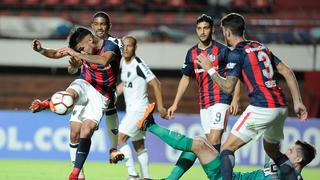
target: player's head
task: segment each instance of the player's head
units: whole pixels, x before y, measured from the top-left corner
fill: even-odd
[[[229,46],[231,46],[230,42],[230,38],[235,37],[243,37],[245,29],[246,24],[245,23],[244,17],[242,15],[235,13],[230,13],[222,18],[221,21],[221,26],[223,30],[223,34],[228,45]]]
[[[304,141],[297,140],[293,146],[285,153],[286,155],[296,168],[298,166],[302,169],[314,159],[316,154],[316,149],[310,144]]]
[[[96,35],[97,36],[102,39],[106,37],[107,37],[108,34],[111,27],[111,24],[110,19],[108,14],[102,11],[98,11],[100,12],[96,12],[93,16],[92,23],[91,22],[91,27]]]
[[[82,27],[78,27],[71,31],[71,32],[68,38],[69,42],[69,47],[78,52],[86,54],[93,54],[94,50],[94,37],[92,33],[89,29]]]
[[[196,25],[196,31],[200,42],[206,42],[211,40],[212,39],[213,27],[213,19],[209,16],[205,14],[203,14],[197,18]]]
[[[123,56],[126,60],[130,60],[134,55],[135,57],[135,53],[137,46],[137,41],[135,37],[129,35],[124,37],[123,38]]]

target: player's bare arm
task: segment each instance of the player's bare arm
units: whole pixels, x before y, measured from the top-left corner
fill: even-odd
[[[163,98],[161,85],[160,81],[156,78],[152,79],[148,84],[153,88],[156,101],[157,107],[159,113],[162,118],[169,119],[165,117],[167,117],[167,110],[164,108],[163,103]]]
[[[85,59],[87,62],[96,64],[100,64],[106,66],[115,58],[115,54],[113,52],[109,51],[108,51],[101,55],[90,55],[82,53],[78,53],[80,52],[84,52],[80,49],[79,48],[79,52],[76,51],[70,48],[66,47],[67,48],[62,48],[58,50],[59,53],[64,54],[68,54],[69,56],[73,56],[79,59]]]
[[[210,57],[200,54],[197,58],[197,64],[199,64],[204,70],[208,72],[208,73],[211,77],[225,93],[230,94],[231,94],[234,92],[236,84],[238,80],[238,77],[232,76],[228,76],[225,78],[221,77],[216,71],[212,64],[211,65]]]
[[[168,111],[168,115],[169,119],[175,118],[174,117],[174,112],[177,110],[178,106],[178,105],[186,90],[189,85],[190,81],[190,77],[185,75],[183,75],[180,80],[179,83],[176,96],[175,95],[174,103],[169,107]]]
[[[235,88],[232,100],[230,106],[230,113],[233,115],[237,115],[239,108],[240,95],[241,87],[241,82],[242,81],[238,80]]]
[[[56,49],[44,48],[42,46],[40,41],[36,39],[32,41],[32,46],[33,50],[38,52],[43,55],[49,58],[56,59],[61,58],[67,55],[65,54],[59,53]]]
[[[306,108],[303,103],[302,100],[299,89],[297,81],[295,76],[292,70],[283,62],[280,62],[276,67],[279,73],[285,78],[289,88],[292,95],[294,106],[294,110],[299,118],[302,120],[306,120],[308,114]]]

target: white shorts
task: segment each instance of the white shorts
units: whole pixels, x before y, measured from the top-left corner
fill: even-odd
[[[266,108],[249,105],[243,113],[239,118],[233,127],[231,133],[239,138],[245,142],[247,142],[253,139],[257,139],[264,134],[264,138],[267,142],[272,143],[279,143],[283,138],[283,129],[284,121],[287,116],[287,108],[283,107],[277,108]]]
[[[200,110],[200,114],[201,124],[205,134],[209,134],[212,129],[215,130],[222,130],[226,128],[227,120],[228,116],[228,112],[230,105],[221,103],[216,103],[218,104],[215,104],[206,109],[202,109]]]
[[[82,122],[87,119],[95,121],[99,126],[99,124],[105,110],[109,103],[109,100],[100,93],[90,84],[86,81],[81,79],[76,79],[76,80],[72,82],[68,88],[68,89],[72,89],[76,91],[77,92],[79,96],[76,102],[71,116],[70,121],[81,122]]]
[[[125,115],[121,121],[119,127],[119,132],[120,132],[127,135],[131,138],[132,141],[136,141],[138,140],[145,139],[145,132],[138,129],[137,126],[138,121],[143,117],[145,112],[129,111],[127,111]]]

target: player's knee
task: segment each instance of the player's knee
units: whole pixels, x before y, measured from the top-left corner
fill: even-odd
[[[209,147],[207,147],[206,139],[202,137],[196,137],[193,139],[192,150],[196,153],[198,152],[199,153],[205,149]]]
[[[78,143],[80,138],[80,131],[78,132],[70,131],[70,139],[71,143]]]

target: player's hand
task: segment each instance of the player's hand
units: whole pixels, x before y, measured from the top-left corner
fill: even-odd
[[[237,100],[233,99],[230,105],[229,112],[230,110],[231,115],[237,115],[237,114],[239,110],[239,100]]]
[[[161,117],[161,118],[166,119],[168,120],[169,118],[167,115],[167,110],[163,107],[158,107],[158,111]]]
[[[207,71],[213,67],[212,63],[210,62],[212,61],[208,55],[206,56],[201,53],[202,54],[198,55],[196,60],[197,64],[201,66],[205,71]]]
[[[174,113],[177,109],[177,105],[174,104],[170,107],[169,108],[167,114],[167,115],[169,119],[173,119],[174,117]]]
[[[83,63],[81,59],[77,58],[78,57],[71,56],[69,62],[71,68],[80,68],[82,64]]]
[[[294,106],[294,110],[297,115],[297,116],[300,120],[305,121],[307,119],[308,113],[305,106],[300,102],[299,103],[295,103]]]
[[[30,104],[32,105],[28,108],[32,111],[32,113],[40,112],[42,110],[41,105],[41,100],[37,99],[36,99]]]
[[[33,50],[39,52],[43,49],[41,44],[39,40],[36,39],[32,41],[32,46]]]

